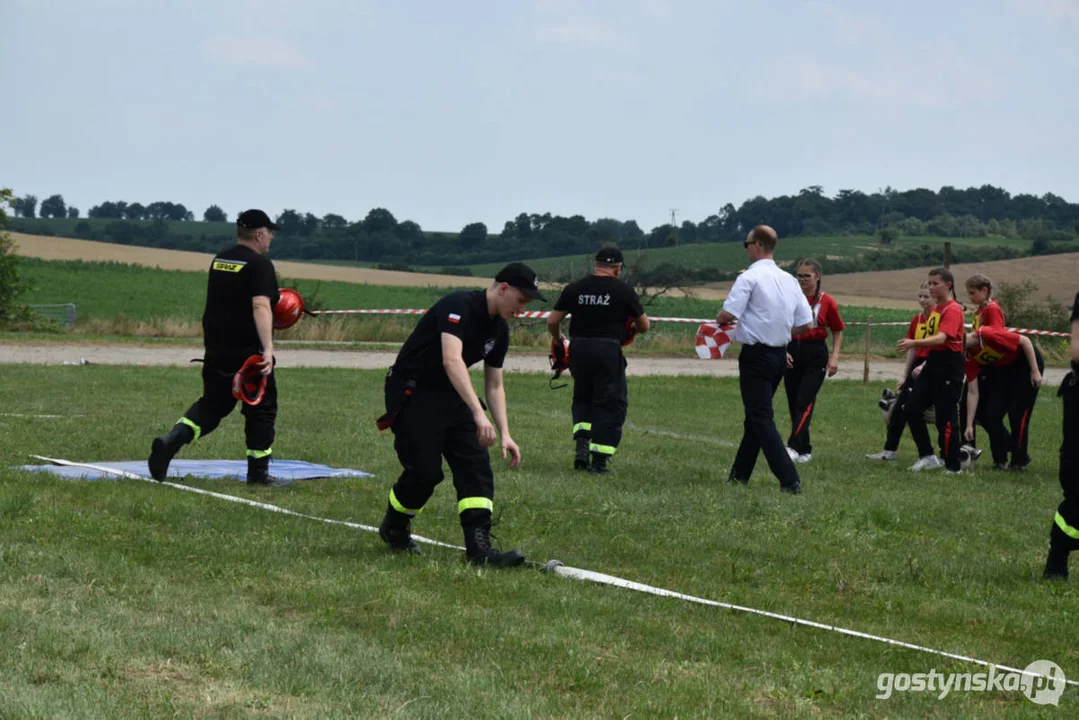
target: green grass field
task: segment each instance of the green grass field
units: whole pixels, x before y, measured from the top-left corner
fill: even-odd
[[[885,672],[980,672],[981,667],[783,622],[539,574],[535,570],[491,571],[466,567],[457,551],[427,547],[419,559],[389,555],[375,534],[289,517],[136,481],[67,482],[9,468],[36,453],[86,462],[145,458],[151,437],[167,429],[200,390],[197,369],[6,366],[0,391],[0,679],[0,718],[193,717],[205,718],[450,717],[1065,717],[1078,709],[1079,689],[1068,687],[1060,708],[1035,706],[1016,692],[899,693],[878,701],[877,676]],[[507,379],[511,428],[523,451],[524,464],[512,472],[496,461],[498,537],[539,561],[550,559],[697,596],[802,617],[1013,666],[1048,658],[1079,679],[1079,652],[1074,641],[1075,587],[1039,582],[1049,524],[1060,494],[1055,474],[1061,407],[1050,388],[1042,392],[1033,421],[1033,469],[1023,476],[980,470],[956,477],[905,472],[915,453],[906,437],[896,466],[863,462],[861,454],[879,449],[885,431],[874,402],[881,388],[829,381],[824,387],[814,425],[814,461],[801,469],[805,493],[783,496],[761,460],[749,488],[724,484],[742,424],[736,381],[698,378],[630,378],[630,413],[613,475],[601,478],[571,472],[569,391],[549,391],[543,375],[509,375]],[[309,481],[277,491],[188,478],[188,483],[327,518],[377,525],[398,468],[390,436],[377,434],[382,372],[283,369],[276,456],[371,470],[374,479]],[[416,533],[459,545],[454,493],[446,481],[414,524]],[[238,413],[182,457],[241,458],[244,446]]]
[[[648,268],[668,262],[694,268],[714,267],[726,271],[735,271],[746,265],[745,250],[740,242],[693,244],[662,248],[624,247],[627,263],[632,263],[641,255],[646,256]],[[860,256],[871,250],[888,249],[872,236],[807,236],[786,239],[778,244],[775,255],[778,261],[793,261],[803,257],[826,258],[850,258]],[[950,242],[955,246],[1005,246],[1029,250],[1030,241],[1019,238],[955,238],[933,237],[900,237],[890,246],[893,250],[924,245],[939,246],[942,253],[944,242]],[[540,273],[549,274],[571,270],[577,274],[585,274],[591,266],[592,256],[587,254],[528,260],[529,264]],[[501,269],[499,262],[469,266],[475,276],[491,275]]]
[[[21,300],[28,303],[76,303],[80,318],[108,318],[122,314],[135,319],[158,317],[201,318],[206,290],[206,273],[169,270],[117,263],[70,261],[48,261],[22,257],[20,266],[24,277],[36,287]],[[427,307],[447,291],[435,288],[407,288],[336,282],[293,280],[283,276],[282,285],[299,289],[303,294],[318,298],[325,308]]]

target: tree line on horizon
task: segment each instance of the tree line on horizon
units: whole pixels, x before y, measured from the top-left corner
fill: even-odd
[[[282,259],[345,260],[416,266],[464,266],[513,258],[522,259],[590,253],[603,244],[615,244],[626,249],[649,249],[685,244],[741,241],[748,229],[763,222],[773,226],[781,236],[875,236],[886,246],[899,236],[986,237],[1022,238],[1047,251],[1051,243],[1074,240],[1079,230],[1079,206],[1053,194],[1017,194],[989,185],[964,189],[946,186],[937,191],[922,188],[900,191],[888,188],[872,193],[843,189],[830,198],[820,186],[809,186],[795,195],[750,198],[737,207],[729,203],[699,222],[659,225],[646,232],[632,219],[601,218],[590,221],[581,215],[564,216],[523,212],[505,223],[497,235],[481,222],[468,223],[458,232],[425,232],[417,222],[397,219],[387,208],[372,208],[362,220],[350,221],[335,212],[321,217],[287,208],[275,218],[281,227],[274,245],[274,256]],[[72,232],[78,237],[124,244],[212,252],[232,238],[229,228],[199,226],[193,212],[180,203],[108,201],[92,207],[86,216],[109,223],[79,221]],[[58,193],[39,203],[33,194],[14,199],[13,229],[42,232],[49,226],[30,227],[25,223],[39,217],[80,219],[79,209],[68,205]],[[227,223],[229,214],[214,203],[201,214],[205,223]]]

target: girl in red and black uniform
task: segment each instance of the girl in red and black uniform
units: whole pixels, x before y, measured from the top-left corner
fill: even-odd
[[[838,360],[845,326],[835,299],[820,290],[822,268],[816,260],[806,259],[798,263],[796,273],[800,285],[813,312],[813,328],[805,333],[793,336],[787,347],[787,370],[783,377],[791,420],[791,434],[787,443],[788,455],[796,462],[805,463],[811,461],[810,425],[817,395],[826,376],[834,376],[838,370]],[[830,356],[826,342],[829,328],[833,336],[833,348]]]
[[[1005,316],[999,304],[991,297],[992,285],[991,279],[982,274],[973,274],[966,281],[965,285],[969,301],[975,307],[972,328],[975,332],[982,327],[1005,328]],[[984,426],[982,412],[991,395],[997,373],[992,366],[984,366],[979,369],[978,379],[981,409],[977,405],[971,406],[978,409],[972,421],[968,421],[968,389],[965,385],[960,403],[960,425],[965,428],[972,426],[976,422]],[[976,446],[976,435],[972,432],[965,440]]]
[[[964,434],[965,439],[970,440],[974,434],[975,408],[980,409],[979,420],[988,431],[995,470],[1025,470],[1030,461],[1028,453],[1029,422],[1042,380],[1044,360],[1028,338],[999,327],[984,326],[966,335],[967,360],[966,365],[966,377],[968,385],[967,418]],[[981,398],[979,370],[986,367],[995,368],[994,391],[987,397]],[[1004,415],[1009,417],[1010,436],[1003,423]],[[1011,465],[1007,462],[1010,449],[1012,458]]]
[[[958,404],[964,380],[964,318],[962,308],[954,298],[954,276],[946,268],[936,268],[929,271],[928,283],[930,291],[937,304],[927,318],[927,337],[920,339],[901,339],[896,347],[902,352],[920,348],[930,349],[925,368],[916,379],[910,395],[901,409],[907,413],[907,419],[920,456],[910,469],[916,471],[935,469],[943,465],[934,453],[924,418],[924,412],[930,405],[934,405],[940,445],[946,469],[954,473],[960,472],[959,448],[961,441],[958,419]]]
[[[911,348],[907,353],[906,364],[897,385],[898,396],[888,418],[886,442],[882,451],[865,455],[866,459],[891,461],[896,459],[898,447],[907,423],[906,414],[900,409],[909,397],[915,380],[924,368],[924,363],[929,353],[929,348]],[[913,317],[904,339],[922,339],[927,337],[928,317],[935,303],[929,290],[928,283],[923,283],[918,293],[918,301],[923,311]]]

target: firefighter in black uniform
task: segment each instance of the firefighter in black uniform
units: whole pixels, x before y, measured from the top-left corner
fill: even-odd
[[[1071,336],[1070,345],[1072,368],[1062,383],[1059,393],[1063,400],[1063,440],[1060,451],[1059,479],[1064,495],[1055,515],[1050,534],[1050,547],[1043,576],[1046,580],[1068,580],[1068,560],[1070,552],[1079,549],[1079,295],[1077,293],[1071,319]]]
[[[233,377],[250,355],[261,355],[258,371],[267,378],[263,397],[257,405],[243,404],[248,465],[247,483],[261,485],[279,485],[288,483],[270,478],[269,470],[277,409],[277,394],[273,363],[273,315],[279,296],[274,266],[266,256],[273,238],[273,231],[278,229],[265,212],[253,209],[241,213],[237,220],[238,244],[216,255],[210,265],[205,308],[202,320],[205,351],[202,370],[203,394],[184,414],[168,434],[154,439],[148,463],[151,476],[158,481],[165,481],[170,461],[182,446],[211,433],[234,408],[237,401],[232,392]]]
[[[547,327],[558,349],[562,342],[560,323],[568,312],[571,316],[569,330],[570,341],[569,366],[574,382],[572,408],[573,434],[576,444],[574,468],[595,473],[608,473],[608,461],[619,445],[628,407],[628,395],[622,346],[634,335],[648,331],[650,322],[635,291],[620,278],[623,265],[623,254],[617,247],[603,247],[595,257],[594,273],[566,286],[548,318]]]
[[[488,449],[500,434],[502,459],[510,455],[510,468],[520,463],[520,450],[509,434],[502,368],[509,343],[508,319],[523,311],[532,299],[545,300],[537,286],[535,272],[526,265],[513,262],[501,270],[487,290],[457,291],[440,298],[423,316],[400,351],[385,380],[385,413],[378,421],[379,429],[393,428],[394,446],[404,470],[390,491],[388,507],[378,532],[391,550],[420,554],[411,534],[411,519],[421,511],[443,478],[442,457],[446,459],[452,474],[469,563],[512,567],[524,563],[524,555],[518,551],[500,552],[490,546],[490,533],[494,492],[494,480]],[[490,421],[469,377],[468,366],[484,360],[485,393],[495,424]]]

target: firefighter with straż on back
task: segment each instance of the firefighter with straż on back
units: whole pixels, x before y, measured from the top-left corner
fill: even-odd
[[[637,333],[647,332],[651,324],[636,292],[620,278],[624,261],[622,252],[617,247],[604,247],[596,254],[593,274],[571,283],[562,292],[547,320],[547,327],[553,339],[552,352],[556,356],[564,348],[560,325],[566,315],[570,314],[568,366],[574,381],[572,408],[573,436],[576,443],[574,468],[595,473],[608,473],[608,461],[619,445],[628,407],[628,394],[625,371],[626,362],[621,348]]]

